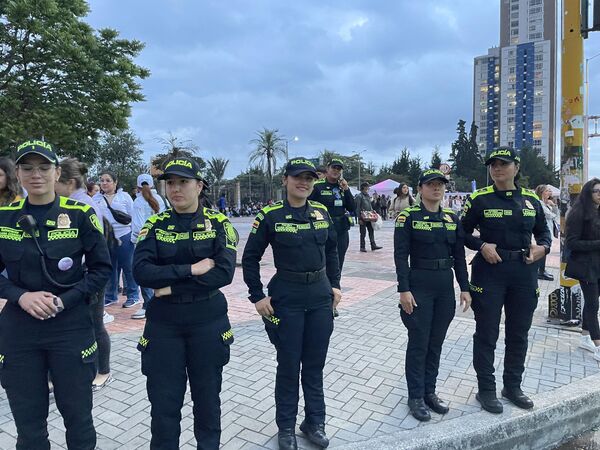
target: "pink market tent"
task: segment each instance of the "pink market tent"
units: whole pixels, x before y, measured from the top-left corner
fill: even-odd
[[[378,195],[384,194],[388,196],[393,194],[393,190],[398,187],[400,183],[390,179],[388,179],[378,183],[374,185],[369,187],[369,194],[377,193]]]

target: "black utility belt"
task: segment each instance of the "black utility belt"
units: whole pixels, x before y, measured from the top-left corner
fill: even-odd
[[[205,301],[215,297],[220,294],[220,290],[214,290],[204,294],[192,294],[170,295],[158,298],[159,301],[163,301],[169,303],[181,304],[186,303],[195,303]]]
[[[496,248],[496,251],[500,257],[504,261],[523,261],[524,257],[529,249],[515,250],[508,250]]]
[[[311,284],[320,281],[326,277],[326,268],[319,269],[321,270],[310,272],[297,272],[281,270],[277,270],[276,275],[279,279],[292,282],[304,284]]]
[[[445,270],[450,269],[454,267],[454,258],[440,259],[425,259],[411,258],[410,263],[411,270],[412,269],[437,270]]]

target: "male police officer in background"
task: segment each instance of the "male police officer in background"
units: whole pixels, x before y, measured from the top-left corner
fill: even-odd
[[[349,243],[349,238],[350,218],[345,212],[353,213],[355,208],[355,202],[346,180],[342,178],[344,168],[342,159],[334,158],[328,163],[326,177],[315,182],[313,191],[309,199],[317,201],[326,206],[334,225],[334,228],[337,234],[337,243],[340,273],[341,272]]]

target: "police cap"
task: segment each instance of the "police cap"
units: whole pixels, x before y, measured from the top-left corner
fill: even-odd
[[[168,160],[165,166],[165,168],[162,175],[157,178],[160,180],[164,180],[169,178],[172,176],[179,176],[185,178],[203,180],[199,166],[197,162],[191,158],[185,157],[179,157]]]
[[[17,147],[17,151],[15,163],[19,163],[22,158],[30,154],[35,154],[39,155],[43,157],[53,164],[58,165],[59,161],[57,156],[52,147],[49,143],[39,140],[30,140],[21,144]]]
[[[302,173],[307,172],[311,174],[314,178],[318,178],[317,171],[315,165],[311,161],[300,157],[289,160],[285,168],[284,175],[289,176],[296,176]]]
[[[418,185],[420,186],[433,180],[439,179],[445,183],[449,182],[448,178],[438,169],[428,169],[421,174],[419,178]]]
[[[333,158],[329,161],[328,166],[328,167],[332,167],[331,166],[335,167],[339,167],[342,169],[344,169],[343,161],[339,158]]]
[[[520,163],[520,157],[518,153],[514,148],[508,147],[500,147],[493,150],[486,158],[485,165],[491,164],[494,159],[498,159],[503,161],[510,162]]]

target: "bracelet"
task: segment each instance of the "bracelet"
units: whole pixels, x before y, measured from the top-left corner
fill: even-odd
[[[485,241],[481,246],[479,250],[480,252],[482,250],[485,245],[487,245],[487,244]]]

